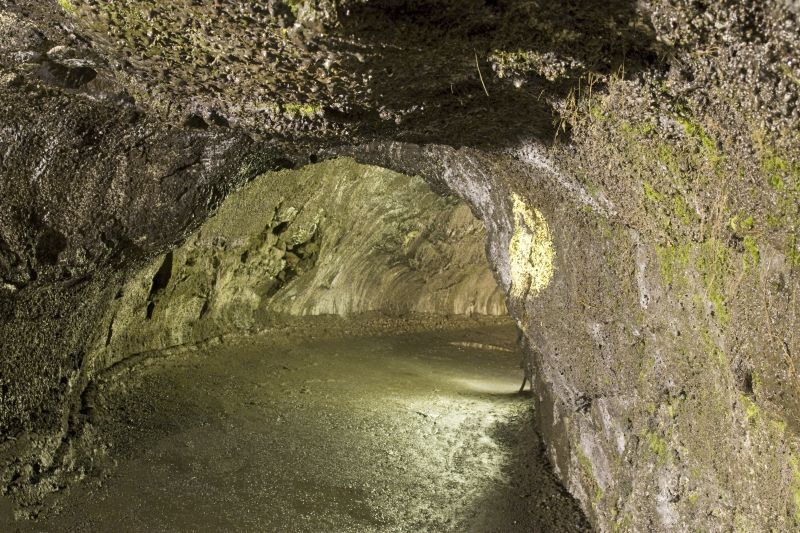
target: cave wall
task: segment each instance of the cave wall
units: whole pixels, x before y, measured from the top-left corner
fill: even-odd
[[[229,192],[263,170],[281,167],[281,159],[268,149],[253,152],[253,139],[236,132],[173,128],[171,124],[144,115],[103,67],[103,60],[53,18],[32,20],[31,14],[14,12],[15,5],[3,2],[0,14],[0,211],[0,429],[0,485],[24,504],[33,504],[90,468],[91,459],[77,452],[85,429],[81,398],[89,382],[88,353],[106,309],[129,274],[156,255],[172,247],[206,217]],[[54,11],[60,7],[35,3],[32,8]]]
[[[723,216],[715,195],[707,205],[714,217],[726,216],[726,225],[708,222],[709,238],[678,244],[653,235],[669,227],[661,210],[653,217],[652,203],[638,173],[632,173],[628,187],[619,186],[620,196],[590,192],[589,183],[571,177],[530,147],[516,160],[499,160],[469,149],[431,148],[395,144],[369,147],[361,153],[364,160],[430,173],[432,181],[444,181],[470,201],[488,224],[490,258],[509,297],[509,310],[524,333],[535,374],[537,416],[553,465],[599,529],[644,530],[739,530],[795,529],[798,518],[796,502],[798,438],[795,419],[796,377],[792,370],[798,347],[793,325],[798,316],[793,302],[798,288],[785,228],[772,228],[779,234],[775,244],[761,239],[755,251],[737,236],[736,202],[753,202],[752,189],[741,197],[729,194]],[[626,206],[629,224],[615,223],[619,206]],[[635,187],[642,187],[634,207],[629,191]],[[763,172],[759,159],[750,160],[754,174]],[[772,206],[768,188],[764,205]]]
[[[33,496],[63,469],[83,465],[71,446],[81,430],[81,398],[90,377],[85,355],[106,341],[114,298],[130,279],[141,279],[135,311],[144,314],[163,256],[205,222],[223,197],[262,171],[342,156],[425,178],[435,191],[459,195],[486,226],[488,258],[526,339],[537,380],[535,399],[541,432],[559,474],[599,530],[793,530],[800,526],[800,466],[797,313],[800,202],[798,4],[792,0],[699,2],[687,0],[583,2],[401,0],[337,2],[270,2],[262,10],[245,3],[158,6],[149,0],[36,2],[1,0],[2,203],[0,207],[0,343],[0,455],[6,464],[2,486]],[[303,301],[298,313],[327,303]]]
[[[349,159],[337,159],[296,170],[263,174],[226,198],[219,210],[177,248],[156,258],[133,275],[117,294],[98,330],[107,332],[91,350],[91,364],[99,372],[135,355],[204,342],[223,336],[253,334],[268,328],[274,318],[323,314],[344,316],[372,312],[396,315],[414,313],[448,315],[506,315],[505,297],[489,269],[485,252],[485,230],[465,203],[435,194],[423,180],[374,167],[360,165]]]

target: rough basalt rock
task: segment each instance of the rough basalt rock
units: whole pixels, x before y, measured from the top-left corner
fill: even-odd
[[[261,9],[248,2],[54,1],[4,0],[0,17],[0,314],[0,456],[7,466],[1,479],[25,503],[56,487],[81,466],[82,399],[95,369],[85,364],[91,346],[109,335],[102,327],[117,293],[141,269],[183,242],[231,192],[261,172],[342,156],[425,178],[436,192],[460,195],[486,227],[488,258],[526,340],[535,371],[537,415],[554,466],[599,530],[791,530],[800,527],[800,441],[797,312],[800,260],[800,186],[798,8],[797,1],[655,1],[571,2],[406,0],[269,2]],[[143,294],[156,306],[165,293],[154,280],[158,262]]]

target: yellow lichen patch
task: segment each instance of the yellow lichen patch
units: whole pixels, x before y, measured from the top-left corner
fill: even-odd
[[[509,244],[510,269],[512,282],[511,289],[512,296],[522,298],[538,295],[551,281],[554,271],[554,258],[555,254],[550,229],[545,219],[539,210],[528,206],[522,197],[513,192],[512,196],[514,223],[514,233]]]
[[[75,14],[77,11],[76,7],[74,6],[70,0],[58,0],[58,4],[60,5],[63,10],[69,14]]]

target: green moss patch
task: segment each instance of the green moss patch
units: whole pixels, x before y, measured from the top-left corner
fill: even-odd
[[[69,14],[74,14],[77,12],[77,8],[74,6],[70,0],[57,0],[59,5],[63,10]]]

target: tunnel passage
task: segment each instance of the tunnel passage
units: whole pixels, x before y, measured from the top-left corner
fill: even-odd
[[[533,522],[554,531],[579,531],[587,527],[576,502],[568,496],[547,465],[534,430],[529,396],[516,393],[521,376],[515,326],[507,314],[505,296],[488,265],[485,228],[463,201],[434,193],[423,180],[340,158],[299,170],[265,173],[228,197],[216,214],[178,246],[156,258],[134,275],[115,296],[90,359],[97,373],[81,398],[80,414],[87,423],[98,473],[114,472],[100,492],[87,481],[65,496],[60,514],[44,513],[34,526],[43,530],[167,530],[182,529],[328,531],[525,531]],[[532,257],[534,214],[516,205],[516,282],[533,291],[536,279],[521,257]]]
[[[2,164],[0,223],[0,485],[40,491],[43,477],[70,463],[71,412],[90,416],[91,409],[75,408],[95,371],[135,353],[196,342],[240,327],[257,330],[261,303],[225,305],[226,292],[202,290],[173,306],[184,264],[177,258],[166,286],[149,296],[161,259],[105,311],[137,260],[165,253],[206,218],[216,202],[254,175],[331,147],[351,146],[361,161],[374,145],[378,164],[455,181],[464,175],[484,201],[486,219],[499,274],[516,278],[513,313],[542,355],[536,360],[548,446],[563,478],[600,529],[721,529],[798,528],[798,448],[798,257],[798,86],[797,2],[650,0],[544,2],[523,0],[275,0],[279,13],[252,2],[154,2],[150,0],[10,0],[0,14],[0,88]],[[501,260],[513,234],[496,231],[511,210],[508,195],[533,199],[552,229],[556,272],[549,287],[535,295],[549,271]],[[285,307],[300,301],[302,280],[325,258],[301,242],[288,244],[280,222],[269,229],[288,261],[262,294]],[[514,249],[548,258],[545,228],[535,210],[522,208],[514,217],[530,232],[515,233]],[[419,157],[411,167],[391,164],[404,151],[398,142],[416,143]],[[91,329],[102,322],[95,349],[87,355]],[[249,249],[238,264],[253,266]],[[254,163],[248,154],[274,152]]]
[[[423,313],[446,315],[506,315],[505,298],[492,273],[485,256],[485,230],[464,202],[435,194],[422,179],[356,163],[348,159],[337,159],[298,170],[264,174],[229,197],[216,214],[180,246],[153,261],[128,282],[110,308],[102,344],[94,351],[100,368],[111,366],[131,355],[201,342],[224,335],[254,333],[278,316],[333,315],[347,316],[374,311],[390,314]]]

